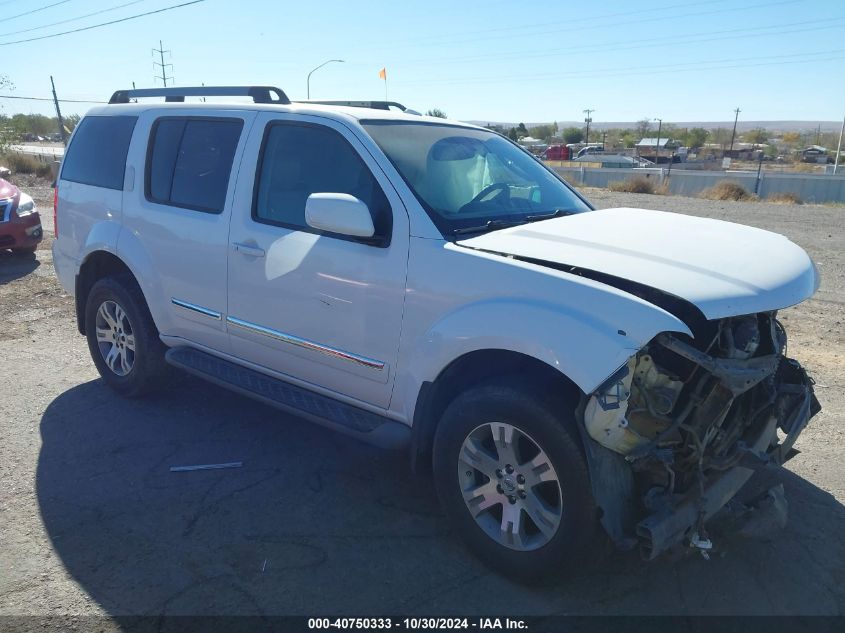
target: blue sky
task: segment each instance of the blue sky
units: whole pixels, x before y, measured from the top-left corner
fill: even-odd
[[[595,121],[628,121],[657,116],[667,121],[726,121],[738,105],[745,120],[840,120],[845,112],[845,0],[653,0],[559,1],[452,0],[351,2],[339,0],[285,2],[213,0],[85,32],[17,44],[4,43],[47,35],[174,5],[187,0],[0,0],[0,73],[10,76],[20,96],[49,97],[49,75],[54,75],[61,98],[104,99],[117,88],[154,86],[153,50],[161,39],[170,51],[177,85],[220,84],[269,84],[281,87],[293,98],[305,98],[307,71],[329,58],[344,59],[314,72],[311,83],[312,98],[384,99],[385,87],[377,72],[387,67],[389,98],[421,110],[437,106],[456,119],[525,122],[582,120],[585,107],[595,109]],[[0,100],[6,114],[17,111],[51,113],[50,103]],[[82,20],[75,17],[129,3],[124,7]],[[85,112],[86,104],[64,104],[64,112]],[[65,24],[37,29],[67,19]]]

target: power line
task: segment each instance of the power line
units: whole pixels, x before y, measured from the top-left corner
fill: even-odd
[[[38,97],[30,97],[6,95],[0,95],[0,99],[14,99],[21,100],[44,101],[48,101],[52,102],[54,98]],[[99,103],[103,104],[107,103],[106,101],[92,100],[64,99],[60,99],[57,101],[64,103]]]
[[[458,33],[450,33],[409,38],[403,38],[399,43],[428,41],[439,39],[457,37],[463,40],[467,35],[486,34],[501,32],[508,32],[560,24],[567,26],[578,23],[600,21],[610,18],[622,17],[646,13],[651,13],[659,11],[667,11],[679,8],[688,8],[702,5],[721,4],[729,0],[707,0],[698,2],[689,3],[689,2],[645,9],[640,9],[633,11],[620,12],[583,17],[523,24],[511,26],[480,29]],[[390,42],[386,42],[376,48],[380,50],[385,45],[393,47]],[[365,47],[358,50],[370,50],[374,47]],[[664,16],[665,20],[676,16]]]
[[[32,100],[33,101],[48,101],[52,102],[54,98],[36,97],[30,97],[13,95],[0,95],[0,99]],[[59,102],[66,103],[108,103],[104,101],[91,100],[63,99],[58,99]]]
[[[4,22],[5,21],[11,20],[38,12],[60,5],[64,4],[72,0],[61,0],[61,1],[34,9],[23,13],[8,17],[4,18]]]
[[[618,67],[565,72],[561,73],[526,74],[485,78],[461,78],[441,80],[411,81],[401,82],[401,85],[487,84],[505,81],[516,82],[573,77],[584,75],[595,77],[625,76],[672,73],[689,68],[691,70],[706,70],[744,68],[783,64],[790,64],[829,61],[843,59],[841,53],[845,53],[845,48],[807,53],[800,53],[781,55],[686,62],[645,67],[641,65],[629,67]],[[768,60],[762,63],[748,64],[734,64],[738,61],[753,61],[756,60]],[[809,59],[791,60],[788,59],[804,55]],[[838,54],[831,57],[816,58],[813,56]]]
[[[80,16],[22,30],[18,30],[0,34],[0,37],[25,33],[34,31],[49,27],[76,21],[104,13],[123,8],[146,1],[147,0],[132,0],[134,1],[119,5],[97,11]]]
[[[590,49],[603,52],[610,52],[669,46],[673,44],[692,44],[735,39],[746,39],[752,37],[762,37],[828,30],[832,28],[842,28],[843,18],[830,18],[756,27],[748,27],[692,34],[684,37],[675,35],[656,38],[650,38],[648,42],[630,45],[616,45],[612,42],[602,42],[591,44],[582,44],[545,50],[541,52],[525,51],[512,51],[507,53],[476,55],[457,57],[413,59],[403,62],[403,66],[418,65],[428,65],[442,61],[452,63],[466,61],[505,59],[509,60],[537,58],[544,59],[565,56],[572,52],[594,52]],[[821,24],[821,26],[802,28],[793,28],[813,24]],[[766,30],[770,32],[760,32]]]
[[[30,42],[48,39],[68,34],[86,31],[106,26],[124,22],[139,18],[164,12],[204,2],[207,0],[191,0],[191,1],[155,10],[89,26],[53,34],[38,37],[0,43],[0,46],[4,46]]]
[[[601,30],[614,26],[629,26],[633,24],[663,21],[684,18],[695,17],[765,8],[788,4],[795,4],[800,0],[779,0],[772,2],[763,2],[756,4],[737,7],[733,6],[725,8],[702,11],[682,13],[671,15],[661,15],[638,19],[607,23],[600,23],[593,26],[577,27],[577,33],[590,30]],[[500,39],[502,35],[490,35],[494,30],[505,31],[527,28],[523,25],[512,27],[501,27],[497,29],[490,29],[477,32],[486,34],[485,36],[476,38],[467,38],[465,34],[459,34],[439,36],[429,36],[421,39],[430,39],[434,37],[447,38],[439,42],[432,42],[432,45],[444,45],[456,41],[462,44]],[[398,48],[413,46],[421,38],[408,38],[393,45],[381,44],[377,46],[364,47],[357,49],[362,51],[371,50],[384,50],[387,45],[392,50]],[[531,37],[550,34],[561,35],[560,27],[552,29],[535,30],[530,33]],[[538,26],[548,26],[549,22],[536,25]],[[682,6],[697,6],[693,5],[680,5]]]

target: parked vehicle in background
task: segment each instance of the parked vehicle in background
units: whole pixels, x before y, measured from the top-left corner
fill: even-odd
[[[604,152],[604,146],[601,144],[591,144],[585,146],[578,150],[575,156],[576,159],[591,154],[599,154]]]
[[[541,156],[542,159],[547,160],[570,160],[571,154],[569,147],[565,145],[551,145],[545,150]]]
[[[707,551],[706,521],[738,492],[756,469],[781,464],[794,454],[792,445],[819,408],[808,374],[786,354],[786,334],[776,311],[812,297],[819,283],[816,267],[802,249],[780,235],[731,223],[630,207],[596,211],[556,174],[510,140],[481,127],[385,110],[290,102],[277,87],[228,87],[118,91],[107,106],[94,108],[75,129],[58,180],[54,266],[63,288],[75,297],[78,324],[104,382],[124,396],[140,396],[165,382],[168,364],[360,439],[408,451],[415,467],[432,470],[439,498],[458,535],[488,564],[518,579],[556,571],[576,572],[600,525],[619,548],[639,547],[649,559],[680,543]],[[252,96],[254,103],[179,103],[197,96]],[[145,103],[152,96],[169,98],[170,103]]]
[[[43,237],[43,233],[39,214],[33,199],[14,185],[0,178],[0,249],[10,249],[14,253],[21,255],[29,255],[34,253]]]

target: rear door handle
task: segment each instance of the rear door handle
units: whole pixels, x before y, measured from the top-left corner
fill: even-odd
[[[254,257],[265,257],[265,250],[257,246],[240,243],[235,242],[233,245],[234,249],[242,254]]]

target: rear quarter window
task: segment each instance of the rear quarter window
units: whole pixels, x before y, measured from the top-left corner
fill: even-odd
[[[61,179],[88,185],[117,190],[122,190],[128,149],[137,118],[133,116],[87,116],[80,122],[63,162],[61,174]]]

